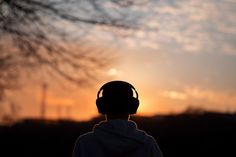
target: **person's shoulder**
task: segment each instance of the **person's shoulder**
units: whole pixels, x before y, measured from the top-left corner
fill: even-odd
[[[143,134],[141,135],[145,137],[145,141],[148,143],[155,144],[156,142],[155,138],[147,133],[146,132],[146,131],[138,129],[136,130],[140,133],[138,134]]]
[[[155,141],[154,137],[148,134],[146,131],[142,130],[141,130],[137,128],[136,130],[136,134],[140,134],[138,135],[140,136],[147,142],[151,142]]]
[[[149,143],[154,144],[156,144],[156,141],[154,137],[148,134],[146,134],[147,138],[147,141],[148,139]]]
[[[83,134],[78,137],[77,141],[81,141],[80,142],[89,140],[93,138],[94,134],[94,132],[90,132]]]

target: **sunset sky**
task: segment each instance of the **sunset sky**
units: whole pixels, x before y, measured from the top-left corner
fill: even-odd
[[[230,112],[236,112],[236,4],[236,0],[210,0],[206,1],[202,0],[181,0],[177,1],[171,0],[158,0],[149,4],[144,8],[132,8],[133,16],[139,16],[145,29],[138,30],[127,37],[121,37],[113,38],[109,31],[105,31],[99,28],[92,29],[88,39],[93,47],[102,49],[104,53],[110,56],[116,56],[116,61],[109,66],[104,72],[102,77],[97,79],[93,85],[86,87],[76,88],[71,85],[67,88],[58,85],[67,86],[68,82],[62,83],[58,83],[51,79],[47,80],[48,84],[47,97],[47,110],[46,117],[51,118],[70,118],[78,120],[85,120],[98,115],[95,103],[97,92],[101,85],[111,80],[124,80],[129,82],[135,86],[140,96],[141,105],[138,114],[149,116],[157,114],[163,114],[178,113],[184,111],[187,107],[200,108],[213,111]],[[24,87],[20,90],[7,93],[12,101],[20,106],[19,117],[39,117],[40,113],[40,105],[42,86],[33,79],[23,81]]]

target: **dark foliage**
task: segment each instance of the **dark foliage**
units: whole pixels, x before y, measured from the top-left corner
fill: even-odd
[[[140,117],[133,117],[132,119],[138,124],[139,128],[144,130],[156,139],[165,157],[174,157],[178,156],[185,157],[212,157],[223,156],[232,157],[236,155],[235,151],[236,131],[236,115],[210,113],[206,113],[201,115],[193,115],[187,114],[172,116]],[[96,118],[91,121],[78,123],[78,122],[63,121],[55,122],[28,120],[18,123],[12,126],[2,126],[0,129],[0,146],[1,150],[0,155],[3,156],[13,157],[17,156],[32,157],[70,157],[72,153],[74,144],[78,136],[91,130],[94,124],[103,119],[101,118]]]

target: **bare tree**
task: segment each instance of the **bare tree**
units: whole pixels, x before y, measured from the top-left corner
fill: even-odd
[[[3,97],[6,89],[16,88],[17,82],[21,75],[22,71],[30,70],[30,72],[40,69],[47,70],[49,75],[53,73],[65,79],[80,85],[95,77],[95,69],[102,68],[108,64],[106,57],[99,55],[93,55],[100,52],[89,47],[84,48],[82,39],[88,35],[90,31],[94,29],[98,26],[104,30],[116,30],[115,32],[119,32],[118,30],[123,30],[127,31],[138,28],[138,16],[130,16],[126,9],[134,5],[142,5],[142,1],[122,0],[124,1],[114,0],[103,0],[99,1],[89,0],[7,0],[0,0],[0,101]]]

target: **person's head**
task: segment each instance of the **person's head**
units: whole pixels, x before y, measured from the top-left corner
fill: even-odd
[[[138,94],[134,87],[130,84],[128,82],[120,81],[112,81],[103,85],[98,92],[97,97],[96,103],[98,110],[98,112],[102,114],[107,116],[108,119],[115,119],[120,118],[124,119],[125,117],[129,118],[129,115],[134,114],[135,114],[137,110],[139,105]],[[134,92],[136,96],[134,98]]]

